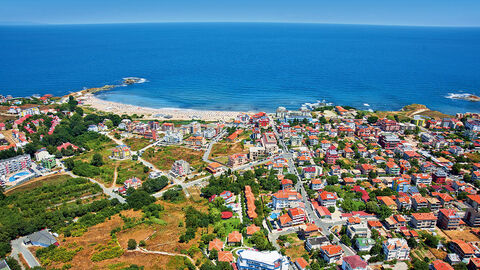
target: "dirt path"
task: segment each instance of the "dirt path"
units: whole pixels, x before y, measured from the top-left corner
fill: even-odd
[[[116,186],[116,182],[118,177],[118,170],[117,170],[119,165],[118,161],[115,163],[114,176],[111,187],[112,188]]]
[[[173,253],[160,251],[155,251],[147,250],[143,248],[139,247],[138,246],[135,250],[131,250],[127,252],[139,252],[144,253],[157,254],[171,256],[178,256],[185,257],[189,259],[193,265],[195,265],[195,261],[189,256],[184,254]],[[196,270],[197,269],[199,268],[195,266]]]

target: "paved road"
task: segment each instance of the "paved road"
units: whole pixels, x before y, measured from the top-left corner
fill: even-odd
[[[205,151],[203,156],[202,158],[204,162],[211,163],[212,161],[208,159],[210,155],[210,153],[212,149],[214,144],[221,140],[226,134],[227,136],[227,131],[223,130],[220,134],[213,138],[207,147],[206,151]]]
[[[36,266],[41,266],[40,264],[23,242],[25,238],[21,237],[11,241],[12,250],[11,255],[20,262],[19,254],[22,254],[29,267],[32,268]]]
[[[102,188],[103,192],[107,195],[112,199],[115,198],[119,200],[119,202],[123,203],[127,203],[126,202],[125,198],[124,198],[117,193],[113,191],[113,188],[108,188],[106,187],[101,183],[91,178],[84,177],[82,178],[86,178],[93,183],[97,184]],[[78,176],[74,174],[70,171],[66,171],[67,174],[73,177],[81,177],[83,176]]]
[[[309,221],[315,223],[318,227],[322,229],[322,233],[327,236],[331,233],[329,228],[336,225],[344,225],[346,221],[338,220],[328,222],[324,220],[319,218],[316,213],[311,202],[308,198],[308,196],[303,185],[304,181],[302,177],[298,172],[293,160],[293,154],[290,153],[283,139],[281,139],[274,122],[272,123],[273,129],[275,134],[280,145],[284,152],[283,156],[287,159],[289,168],[288,167],[289,172],[297,176],[299,180],[295,187],[297,191],[299,191],[302,197],[302,202],[304,203],[307,216]],[[334,242],[338,242],[347,256],[353,255],[357,254],[352,250],[353,249],[341,243],[337,236],[334,234]]]

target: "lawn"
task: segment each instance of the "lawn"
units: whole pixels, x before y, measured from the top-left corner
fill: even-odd
[[[192,167],[196,167],[205,165],[202,159],[204,151],[197,151],[187,148],[179,146],[169,146],[165,147],[148,148],[142,156],[142,158],[155,165],[158,169],[163,170],[170,170],[173,163],[177,160],[183,159],[189,163]]]

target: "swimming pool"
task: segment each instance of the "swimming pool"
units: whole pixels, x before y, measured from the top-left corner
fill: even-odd
[[[23,176],[31,174],[29,173],[31,172],[23,171],[21,172],[20,172],[14,175],[9,178],[9,182],[13,182],[18,180],[19,178]]]

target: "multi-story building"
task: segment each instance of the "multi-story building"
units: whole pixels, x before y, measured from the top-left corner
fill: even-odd
[[[11,173],[30,168],[32,162],[31,161],[30,155],[26,154],[10,158],[3,160],[0,161],[0,175],[4,176],[10,173]]]
[[[272,195],[272,201],[273,207],[274,209],[278,209],[289,208],[298,207],[302,197],[299,193],[293,190],[280,190]]]
[[[429,197],[428,199],[427,197],[428,207],[431,211],[435,213],[441,208],[441,204],[439,200],[437,198]]]
[[[383,242],[383,251],[385,256],[385,260],[389,261],[394,259],[401,260],[407,260],[409,256],[410,249],[405,239],[397,238],[389,238]]]
[[[117,145],[112,151],[112,157],[118,159],[123,159],[130,158],[131,156],[131,152],[129,147],[125,145]]]
[[[450,248],[463,260],[472,258],[475,254],[475,250],[472,246],[472,245],[463,241],[458,239],[453,239],[449,244]]]
[[[190,174],[191,170],[190,164],[187,161],[183,160],[176,160],[172,165],[171,172],[176,175],[179,176],[185,176],[189,174]]]
[[[395,149],[400,142],[400,139],[395,134],[389,133],[385,133],[381,135],[380,136],[378,143],[385,149],[391,150]]]
[[[335,193],[330,192],[326,191],[322,191],[324,192],[321,192],[318,198],[319,203],[323,206],[327,207],[331,206],[335,206],[336,204],[337,197]]]
[[[250,160],[255,161],[265,156],[266,155],[266,151],[265,147],[250,147],[249,150],[249,156]]]
[[[457,229],[460,223],[461,217],[456,210],[452,209],[440,209],[438,215],[438,219],[437,223],[440,228],[448,230],[451,229]]]
[[[305,211],[300,208],[293,208],[288,210],[288,212],[281,216],[279,218],[280,225],[283,227],[286,227],[298,225],[304,223],[306,219]]]
[[[427,213],[412,213],[411,216],[411,220],[410,222],[414,228],[419,229],[432,229],[434,228],[437,221],[437,217],[431,212]]]
[[[320,237],[313,237],[307,238],[307,240],[305,242],[305,247],[308,252],[310,252],[315,249],[319,249],[323,246],[331,245],[330,244],[329,240],[327,237],[323,236],[318,236]]]
[[[124,183],[124,187],[125,189],[132,188],[136,189],[142,186],[142,182],[139,178],[135,177],[131,177],[133,178],[127,179]]]
[[[261,139],[262,146],[265,148],[266,153],[272,155],[277,153],[279,148],[278,149],[277,141],[275,137],[274,133],[264,133]]]
[[[368,238],[371,236],[371,233],[366,223],[359,223],[361,224],[356,224],[348,225],[347,228],[347,236],[352,239],[353,238],[355,237]]]
[[[476,194],[474,195],[468,195],[467,198],[466,202],[472,207],[468,208],[467,208],[464,220],[471,226],[477,227],[480,226],[480,214],[479,210],[480,204],[480,195]]]
[[[412,196],[412,205],[414,210],[417,211],[423,208],[427,208],[428,206],[428,202],[424,197],[419,194],[418,195]]]
[[[342,250],[341,246],[337,245],[324,245],[326,246],[321,246],[320,249],[323,259],[328,263],[335,263],[340,260],[343,254],[343,250]]]
[[[431,175],[426,173],[419,173],[417,174],[413,174],[412,180],[414,184],[418,186],[419,184],[430,185],[431,185],[432,179]]]
[[[230,155],[228,158],[228,166],[232,167],[236,167],[244,164],[248,162],[247,155],[245,154],[233,154],[235,155]]]
[[[238,252],[238,257],[236,265],[239,270],[250,270],[254,269],[265,270],[289,270],[289,261],[286,257],[281,255],[278,251],[257,251],[249,249],[245,249]]]

